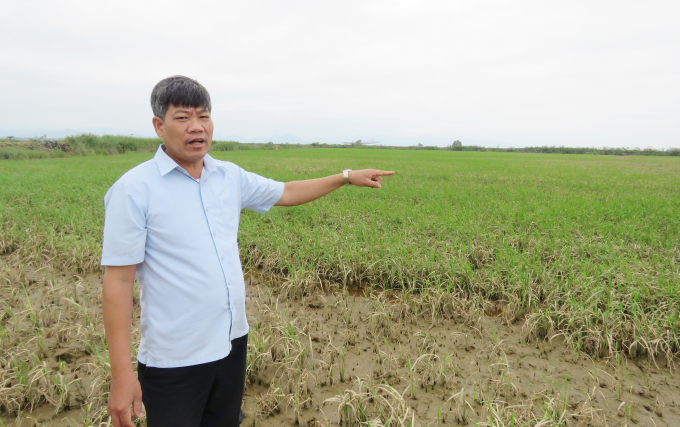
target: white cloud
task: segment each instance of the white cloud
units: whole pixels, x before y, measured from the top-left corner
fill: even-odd
[[[272,1],[187,3],[172,0],[160,2],[25,1],[0,8],[0,57],[1,129],[114,127],[124,133],[151,132],[148,96],[155,82],[173,73],[197,77],[212,93],[216,128],[220,133],[250,137],[289,133],[316,140],[370,139],[379,135],[400,138],[483,140],[509,145],[650,146],[661,147],[680,146],[680,33],[675,26],[680,10],[679,2],[580,1],[567,3],[486,1],[458,3],[447,1],[408,1],[278,2]]]

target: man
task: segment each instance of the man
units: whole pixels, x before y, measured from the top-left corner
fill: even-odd
[[[293,206],[310,202],[347,184],[380,189],[381,177],[395,172],[375,170],[348,171],[323,178],[282,183],[250,173],[231,163],[216,160],[208,155],[213,133],[210,98],[206,89],[196,81],[182,76],[173,76],[156,84],[151,96],[154,130],[163,140],[154,158],[128,171],[110,188],[105,197],[105,224],[101,264],[105,266],[103,285],[103,314],[113,379],[108,404],[108,412],[115,427],[132,426],[130,406],[137,417],[141,416],[141,405],[143,400],[149,427],[198,426],[237,426],[242,419],[241,404],[244,391],[248,326],[245,313],[245,288],[236,239],[241,209],[252,209],[264,213],[273,206]],[[131,366],[130,338],[133,285],[136,276],[141,290],[141,341],[138,354],[138,372],[136,377]]]

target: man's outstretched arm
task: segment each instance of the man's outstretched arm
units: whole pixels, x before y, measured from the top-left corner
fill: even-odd
[[[294,206],[303,204],[317,199],[343,186],[344,182],[342,173],[329,176],[322,178],[299,181],[286,182],[282,196],[275,206]],[[356,186],[364,187],[381,188],[382,176],[394,175],[394,171],[386,171],[371,169],[349,171],[349,183]]]
[[[140,417],[142,413],[142,394],[140,384],[132,368],[131,362],[130,339],[131,322],[133,303],[133,290],[136,265],[128,266],[106,266],[103,281],[103,314],[105,330],[109,353],[112,378],[112,384],[108,402],[108,413],[111,417],[114,427],[132,427],[130,407],[132,406],[136,416]]]

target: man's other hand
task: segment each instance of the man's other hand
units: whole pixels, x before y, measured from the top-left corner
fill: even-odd
[[[382,176],[389,176],[394,174],[394,171],[386,171],[371,169],[363,169],[365,170],[349,171],[349,180],[350,184],[361,187],[381,188]]]
[[[142,393],[140,384],[134,373],[131,370],[130,373],[122,377],[113,379],[108,401],[107,412],[110,417],[114,427],[134,427],[131,417],[130,407],[132,406],[134,414],[138,418],[142,416]]]

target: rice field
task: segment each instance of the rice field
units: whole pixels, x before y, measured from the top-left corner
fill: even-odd
[[[483,426],[680,425],[676,364],[680,343],[680,163],[675,157],[567,155],[508,153],[354,149],[302,149],[216,152],[211,155],[280,181],[321,177],[344,169],[377,168],[398,171],[377,190],[344,187],[319,201],[293,208],[274,208],[265,215],[243,211],[239,234],[242,262],[250,280],[248,310],[251,325],[245,411],[247,425],[476,425]],[[0,162],[0,422],[6,425],[106,425],[105,404],[110,376],[100,308],[100,255],[104,192],[121,174],[153,154],[129,154]]]

